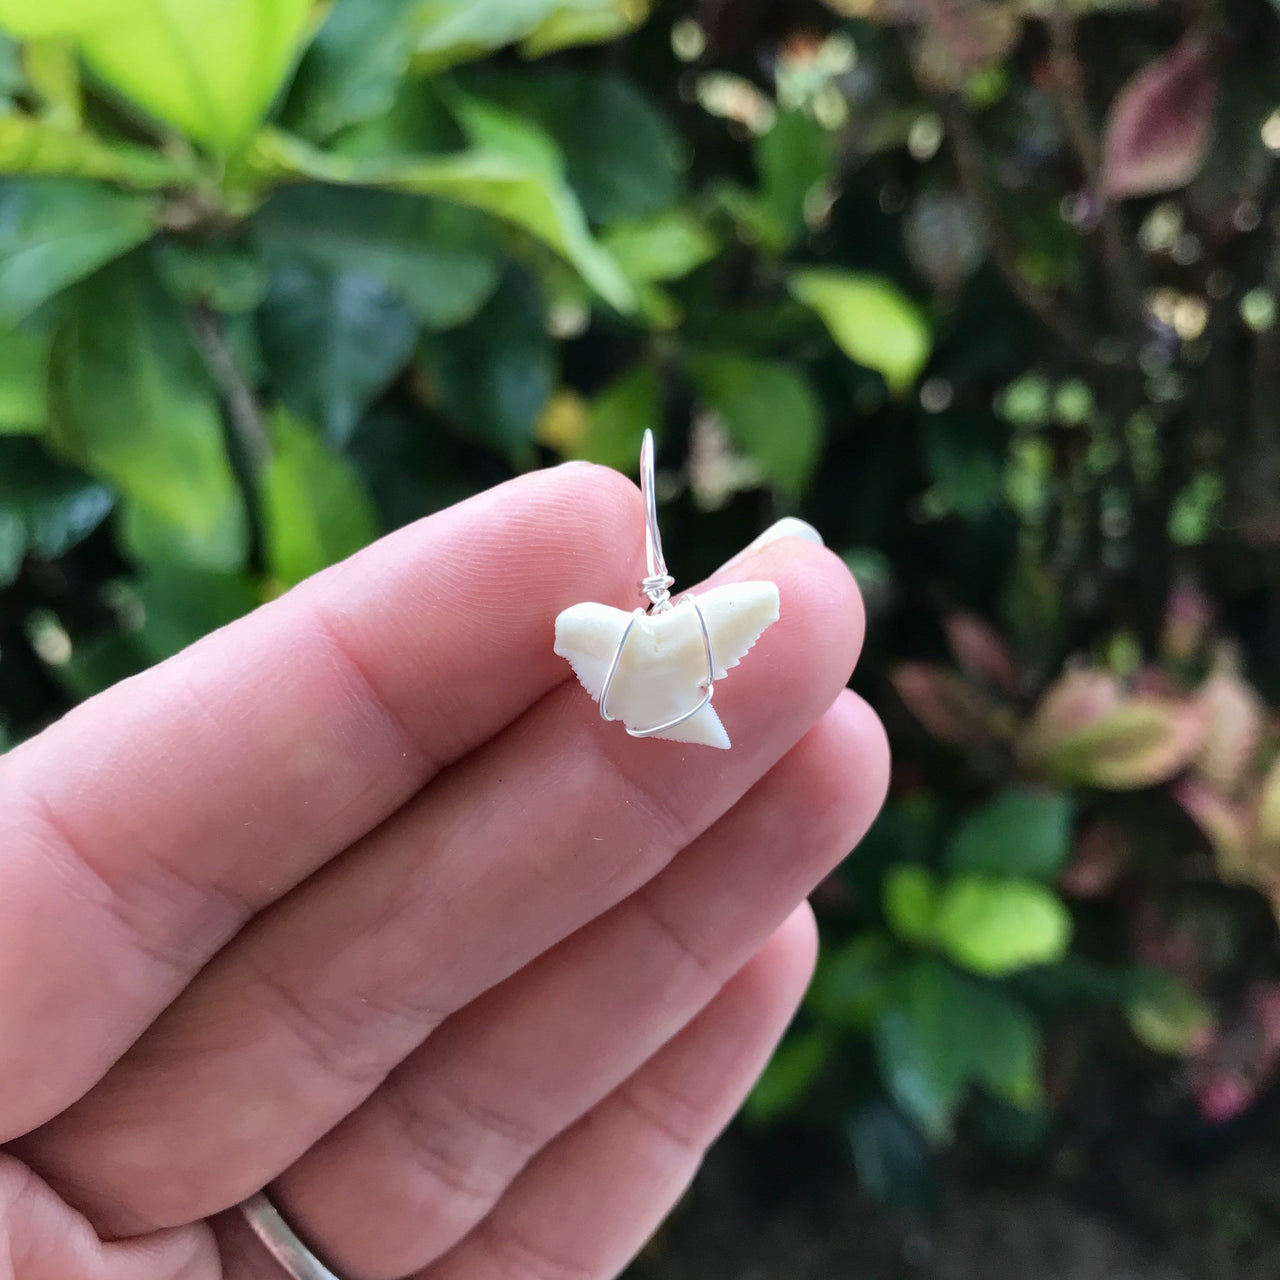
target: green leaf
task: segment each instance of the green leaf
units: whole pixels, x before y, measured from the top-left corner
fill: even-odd
[[[815,1017],[825,1024],[862,1031],[870,1027],[875,1017],[891,998],[893,981],[901,966],[900,951],[889,937],[881,933],[867,933],[854,938],[833,951],[822,951],[807,1002]]]
[[[452,88],[443,96],[451,113],[473,145],[480,149],[507,156],[526,163],[533,169],[550,177],[559,178],[565,174],[565,159],[557,143],[545,129],[516,110],[511,110]]]
[[[627,81],[614,76],[572,72],[537,75],[487,76],[480,83],[485,96],[502,105],[511,118],[543,130],[562,152],[568,182],[591,221],[605,224],[649,218],[674,204],[679,186],[675,164],[678,144],[663,114],[637,89]]]
[[[94,531],[110,511],[115,500],[109,490],[70,468],[61,467],[51,460],[42,460],[40,464],[31,466],[24,481],[20,495],[8,494],[21,510],[26,527],[28,547],[35,554],[51,559],[61,556]]]
[[[631,281],[639,283],[667,282],[679,279],[714,257],[718,250],[717,242],[701,222],[684,210],[672,209],[644,220],[616,224],[603,234],[602,243]]]
[[[337,0],[301,62],[285,110],[285,118],[311,139],[325,140],[347,126],[370,120],[390,111],[411,56],[415,37],[415,16],[422,0]]]
[[[951,841],[947,853],[948,868],[954,872],[972,872],[995,877],[1004,876],[1053,882],[1070,852],[1074,805],[1067,795],[1054,792],[1011,789],[1001,792],[991,802],[965,816]]]
[[[261,603],[254,585],[249,579],[238,575],[197,571],[188,566],[174,567],[152,567],[136,584],[135,591],[143,609],[144,625],[135,638],[149,663],[161,661],[179,652],[211,632],[250,612]]]
[[[796,499],[804,492],[820,454],[823,433],[822,410],[813,386],[797,366],[782,362],[759,360],[727,352],[694,354],[687,359],[687,369],[704,401],[722,418],[736,446],[761,467],[770,481],[784,494]]]
[[[882,893],[883,909],[887,921],[894,933],[903,940],[918,945],[927,945],[932,939],[939,906],[939,890],[936,877],[928,868],[912,863],[903,863],[891,867],[885,875]]]
[[[299,176],[339,184],[382,188],[434,196],[485,211],[534,235],[570,262],[601,297],[621,311],[631,310],[635,303],[634,290],[610,255],[592,238],[580,205],[567,185],[530,162],[505,153],[477,149],[449,155],[423,158],[354,159],[324,152],[279,132],[266,132],[258,137],[252,163],[262,181],[276,181]]]
[[[777,1050],[746,1101],[743,1110],[747,1120],[756,1123],[768,1123],[796,1107],[829,1058],[830,1045],[821,1031],[810,1031],[788,1037]]]
[[[268,269],[258,256],[232,243],[211,240],[194,244],[169,238],[158,245],[157,264],[166,287],[177,300],[186,303],[202,303],[227,317],[241,315],[256,310],[266,296],[269,280]]]
[[[384,162],[394,158],[408,160],[457,152],[467,145],[467,138],[440,91],[449,87],[437,81],[405,78],[395,88],[390,107],[378,115],[345,128],[331,140],[332,150],[348,158]]]
[[[969,978],[932,958],[920,958],[904,976],[897,1002],[886,1007],[876,1023],[874,1041],[884,1079],[892,1095],[932,1142],[949,1137],[955,1114],[970,1085],[982,1085],[1023,1110],[1039,1105],[1041,1098],[1040,1067],[1041,1039],[1039,1028],[1023,1006],[998,988]]]
[[[254,583],[245,577],[197,571],[188,566],[151,569],[135,582],[116,582],[108,584],[114,608],[132,623],[127,630],[97,642],[76,643],[67,661],[53,668],[52,673],[76,699],[88,698],[113,684],[175,654],[212,631],[251,611],[260,602]]]
[[[929,1151],[918,1132],[899,1111],[885,1099],[877,1098],[853,1112],[847,1123],[848,1137],[860,1188],[878,1201],[893,1207],[935,1214],[940,1206],[941,1192]]]
[[[245,569],[249,548],[249,532],[242,503],[228,503],[219,523],[211,527],[194,528],[168,520],[150,508],[133,501],[126,501],[122,505],[117,525],[117,535],[122,549],[131,560],[151,568],[162,567],[232,575]]]
[[[472,496],[478,489],[505,479],[510,470],[498,459],[477,459],[472,448],[433,421],[427,426],[420,409],[401,401],[375,407],[363,420],[345,453],[357,468],[375,497],[383,529],[395,529]]]
[[[260,121],[285,79],[310,16],[311,0],[99,0],[58,0],[33,6],[28,0],[0,0],[0,24],[22,37],[58,35],[75,38],[87,63],[103,81],[152,116],[217,149],[225,150],[244,140]]]
[[[977,519],[1000,504],[1006,487],[1004,441],[974,430],[975,420],[985,426],[990,424],[985,415],[953,412],[930,416],[920,427],[921,450],[932,485],[924,496],[923,509],[928,518],[937,518],[957,514],[970,519]]]
[[[53,178],[0,182],[0,324],[15,324],[59,292],[148,239],[154,230],[151,201],[92,183]]]
[[[884,1082],[892,1096],[932,1143],[948,1138],[971,1071],[962,1006],[955,1000],[955,979],[945,965],[923,958],[904,973],[897,999],[882,1010],[874,1026],[873,1041]]]
[[[29,552],[52,560],[63,555],[102,523],[115,503],[111,492],[79,472],[50,458],[45,450],[33,439],[0,440],[0,586],[12,581],[24,555]]]
[[[1038,1024],[1021,1004],[995,986],[965,980],[954,974],[953,991],[957,993],[964,1015],[965,1041],[969,1054],[971,1079],[1018,1108],[1029,1111],[1042,1103],[1041,1063],[1042,1037]]]
[[[1204,999],[1170,976],[1157,971],[1145,971],[1137,975],[1132,993],[1126,1003],[1126,1014],[1133,1033],[1141,1043],[1156,1052],[1182,1057],[1201,1051],[1212,1041],[1215,1023],[1213,1012]]]
[[[829,179],[832,167],[832,144],[823,127],[802,111],[793,110],[780,113],[771,129],[757,140],[754,147],[755,163],[761,179],[760,215],[771,230],[771,247],[783,249],[802,237],[806,229],[806,205],[815,188]]]
[[[658,438],[662,433],[661,386],[656,372],[648,363],[634,367],[603,390],[589,405],[584,433],[565,456],[597,462],[629,474],[636,465],[645,429],[652,429]]]
[[[117,182],[143,191],[197,181],[200,173],[193,164],[124,142],[102,140],[87,132],[72,130],[25,114],[0,114],[0,173],[36,177],[75,177]]]
[[[439,406],[461,434],[485,444],[521,463],[531,459],[535,424],[555,385],[555,355],[545,327],[542,298],[528,275],[511,271],[496,294],[468,324],[445,333],[425,336],[421,349],[424,362],[432,377]]]
[[[789,285],[792,295],[819,315],[838,347],[855,362],[880,372],[894,395],[902,395],[911,388],[928,359],[933,341],[929,328],[918,307],[887,279],[831,269],[816,269],[794,272]]]
[[[1065,955],[1071,936],[1071,917],[1057,896],[1042,885],[1018,880],[1001,880],[966,874],[956,877],[943,888],[933,932],[939,946],[964,968],[988,976],[1002,976],[1033,965],[1052,963]]]
[[[572,44],[608,41],[635,27],[648,15],[648,0],[425,0],[416,7],[420,25],[416,40],[418,70],[434,71],[482,56],[492,50],[521,41],[525,56],[538,56]]]
[[[295,260],[281,260],[274,265],[268,295],[259,312],[259,334],[266,363],[285,402],[296,414],[321,426],[329,439],[339,446],[347,441],[364,411],[408,363],[416,343],[417,325],[413,314],[378,280],[361,272],[311,266]]]
[[[34,5],[21,0],[0,0],[0,25],[22,39],[74,36],[110,22],[121,9],[121,0],[46,0]]]
[[[538,58],[568,47],[607,42],[623,36],[642,23],[651,10],[651,0],[570,0],[558,5],[520,44],[521,53],[528,58]]]
[[[49,123],[70,130],[78,130],[82,121],[82,107],[79,63],[74,45],[66,39],[55,39],[30,41],[24,49],[23,64],[28,85],[40,103],[40,116]]]
[[[254,234],[268,250],[287,250],[330,269],[356,271],[375,278],[402,299],[430,328],[445,329],[469,320],[497,286],[503,253],[492,222],[474,211],[423,197],[384,191],[306,184],[279,191],[253,219]]]
[[[19,512],[4,506],[0,506],[0,588],[7,587],[18,578],[26,552],[26,534],[24,522]]]
[[[365,486],[350,464],[329,450],[316,432],[282,411],[272,421],[274,451],[263,485],[263,512],[268,564],[275,577],[290,586],[327,566],[345,558],[377,538],[376,512]]]
[[[80,285],[68,299],[67,313],[56,331],[52,353],[49,440],[59,452],[166,521],[198,537],[208,537],[234,519],[242,504],[224,449],[223,430],[217,397],[188,338],[183,318],[161,288],[149,264],[137,255],[111,266]]]
[[[26,76],[22,65],[21,48],[18,42],[0,33],[0,106],[7,106],[15,96],[22,93],[27,87]]]
[[[67,662],[52,672],[75,698],[83,699],[182,650],[210,632],[251,611],[260,602],[253,583],[244,577],[198,571],[187,566],[150,569],[134,583],[111,583],[113,602],[122,615],[134,621],[126,631],[96,643],[76,644]]]
[[[43,429],[48,414],[48,369],[52,334],[49,329],[28,324],[0,332],[0,434],[37,433]]]

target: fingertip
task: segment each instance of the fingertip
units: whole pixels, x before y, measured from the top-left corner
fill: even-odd
[[[866,700],[851,689],[845,689],[830,708],[820,727],[828,740],[828,771],[833,783],[846,793],[851,790],[856,793],[858,813],[854,819],[858,825],[850,844],[857,843],[883,805],[891,779],[891,749],[887,733],[879,716]]]
[[[624,541],[628,549],[627,562],[634,558],[630,548],[643,544],[643,502],[640,490],[630,478],[615,469],[592,462],[575,460],[522,477],[534,488],[545,493],[547,501],[566,517],[572,528],[580,525],[585,519],[606,535],[615,535]]]
[[[786,966],[793,976],[800,995],[806,989],[813,975],[819,951],[819,932],[815,914],[809,902],[805,899],[801,901],[774,934],[770,940],[784,953]]]
[[[794,537],[806,542],[820,546],[825,545],[824,540],[818,530],[807,522],[796,517],[787,516],[780,519],[766,529],[744,548],[720,566],[720,571],[731,569],[761,549],[785,538]]]
[[[750,1019],[766,1031],[769,1040],[778,1040],[797,1010],[812,979],[816,966],[819,940],[816,919],[807,901],[802,901],[730,981],[722,994],[722,1002],[731,1002],[750,1012]]]
[[[772,643],[788,642],[796,657],[821,660],[832,668],[841,687],[848,682],[860,655],[865,635],[865,612],[861,594],[851,573],[841,559],[826,548],[795,537],[787,537],[770,544],[736,564],[724,577],[726,581],[767,580],[777,583],[781,598],[779,623],[773,630]]]

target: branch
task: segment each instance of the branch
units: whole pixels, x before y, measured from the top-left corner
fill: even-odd
[[[1096,128],[1084,94],[1084,72],[1076,40],[1076,23],[1068,0],[1053,0],[1048,19],[1052,81],[1069,140],[1079,159],[1088,189],[1099,204],[1104,266],[1111,285],[1113,313],[1123,332],[1135,336],[1141,323],[1142,290],[1138,268],[1129,251],[1129,242],[1117,206],[1107,198],[1102,185],[1101,149]]]
[[[256,471],[262,469],[271,458],[272,447],[264,416],[252,389],[244,379],[227,339],[221,318],[217,312],[201,301],[192,305],[188,312],[189,326],[196,348],[226,407],[229,423],[249,462]]]
[[[1018,264],[1015,242],[1004,221],[988,182],[980,145],[966,110],[953,96],[942,103],[948,130],[952,138],[961,185],[975,213],[981,234],[993,262],[1013,294],[1051,333],[1084,359],[1095,364],[1110,363],[1099,359],[1096,339],[1077,318],[1059,306],[1052,294],[1028,280]]]

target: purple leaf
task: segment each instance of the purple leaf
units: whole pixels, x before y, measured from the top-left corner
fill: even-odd
[[[1138,72],[1124,85],[1112,104],[1106,125],[1101,183],[1104,196],[1120,199],[1169,191],[1185,185],[1197,174],[1207,154],[1218,81],[1204,43],[1197,35],[1190,35],[1165,55]]]
[[[1195,694],[1204,726],[1204,737],[1195,765],[1198,776],[1208,785],[1228,797],[1235,795],[1247,780],[1261,745],[1266,724],[1266,708],[1255,690],[1228,666],[1219,666]]]
[[[950,647],[960,665],[966,673],[988,687],[1015,697],[1019,690],[1019,675],[1010,649],[996,630],[974,613],[958,612],[947,616],[942,624]]]
[[[990,743],[995,707],[986,695],[962,677],[938,665],[920,662],[901,663],[893,670],[890,679],[898,695],[931,736],[941,741],[969,747],[980,747]]]
[[[1173,699],[1124,693],[1120,682],[1111,672],[1074,670],[1066,672],[1045,694],[1022,730],[1016,749],[1019,762],[1030,771],[1064,783],[1078,783],[1106,790],[1132,790],[1164,783],[1182,771],[1197,753],[1204,730],[1197,709]]]

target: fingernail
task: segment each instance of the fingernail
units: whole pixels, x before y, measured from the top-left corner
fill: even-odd
[[[794,537],[819,546],[825,545],[822,537],[818,530],[805,521],[795,517],[783,517],[764,531],[747,546],[724,564],[720,569],[726,569],[737,564],[748,556],[769,545],[783,538]]]

